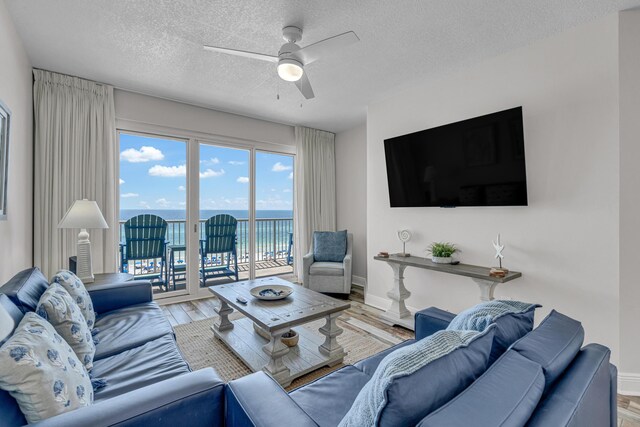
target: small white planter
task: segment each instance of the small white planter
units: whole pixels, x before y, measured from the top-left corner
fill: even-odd
[[[432,256],[432,262],[439,264],[451,264],[452,260],[452,257],[440,257]]]

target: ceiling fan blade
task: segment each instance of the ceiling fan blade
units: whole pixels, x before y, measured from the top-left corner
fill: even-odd
[[[310,63],[320,58],[320,57],[332,54],[334,51],[346,46],[357,42],[360,40],[356,34],[352,31],[351,31],[334,36],[307,46],[294,53],[301,57],[305,65]]]
[[[301,78],[297,81],[294,83],[306,99],[311,99],[315,97],[314,93],[306,73],[304,73]]]
[[[237,56],[271,62],[277,63],[279,59],[277,56],[274,56],[263,54],[246,51],[210,46],[205,45],[204,48],[206,50]]]

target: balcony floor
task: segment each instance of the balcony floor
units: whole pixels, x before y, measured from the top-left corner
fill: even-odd
[[[293,273],[293,266],[287,264],[286,260],[282,259],[275,259],[277,260],[259,261],[256,262],[256,277],[262,277],[278,275],[284,275]],[[184,290],[186,286],[183,273],[182,275],[177,276],[175,286],[170,277],[169,291],[178,290]],[[247,280],[249,277],[249,263],[243,263],[238,265],[239,280]],[[206,285],[209,286],[217,284],[229,283],[234,280],[226,277],[222,277],[215,279],[208,279]],[[154,294],[161,294],[166,292],[164,288],[159,286],[154,286],[153,289]]]

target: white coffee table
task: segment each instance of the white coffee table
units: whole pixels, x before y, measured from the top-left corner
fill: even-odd
[[[224,342],[253,372],[263,370],[284,386],[289,385],[292,380],[324,366],[333,366],[342,362],[346,354],[342,346],[338,345],[337,338],[343,331],[335,322],[340,313],[349,308],[350,304],[275,277],[271,277],[208,287],[210,291],[221,300],[220,307],[216,310],[220,316],[212,328],[215,336]],[[285,285],[294,288],[293,294],[283,300],[271,301],[258,300],[251,295],[250,290],[254,287],[263,285]],[[300,336],[298,344],[294,347],[288,347],[281,342],[281,336],[292,328],[322,318],[326,320],[325,324],[319,329],[320,335],[301,327],[295,329]],[[245,317],[231,322],[228,317],[235,310],[241,312]],[[254,323],[270,336],[268,340],[259,335],[254,329]],[[247,304],[241,304],[235,299],[239,296],[247,300]]]

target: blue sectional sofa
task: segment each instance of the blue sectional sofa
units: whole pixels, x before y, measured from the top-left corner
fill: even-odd
[[[92,376],[106,379],[109,385],[96,391],[93,405],[53,417],[37,424],[43,426],[133,426],[148,425],[156,427],[186,425],[191,427],[224,425],[224,384],[211,368],[192,372],[179,351],[172,328],[159,307],[152,299],[151,283],[143,281],[98,285],[88,288],[97,316],[95,327],[99,330]],[[0,288],[0,309],[9,314],[15,328],[26,312],[34,311],[40,297],[49,284],[37,267],[20,272]],[[0,390],[0,427],[20,426],[27,423],[16,402],[7,392]],[[9,336],[0,336],[1,345]]]
[[[97,314],[96,327],[100,330],[94,365],[94,376],[106,378],[110,385],[97,391],[93,405],[50,418],[37,424],[44,426],[188,426],[333,427],[338,425],[385,356],[416,341],[409,340],[350,366],[346,366],[289,393],[263,371],[223,384],[211,368],[192,373],[178,350],[171,327],[152,298],[151,285],[145,282],[91,286],[89,290]],[[461,427],[529,426],[534,427],[599,427],[616,425],[616,368],[609,363],[610,350],[596,343],[583,346],[584,332],[580,323],[554,311],[536,328],[515,342],[491,365],[472,378],[461,378],[454,366],[437,369],[424,380],[400,382],[387,392],[387,400],[395,404],[395,411],[380,418],[380,426]],[[20,273],[0,289],[0,319],[10,318],[15,327],[26,312],[34,310],[41,295],[49,284],[37,269],[28,269]],[[448,327],[455,314],[430,307],[416,314],[416,339],[420,340]],[[0,390],[0,427],[24,425],[25,420],[14,399],[7,393]],[[459,383],[459,391],[438,401],[427,397],[427,390],[450,382]],[[417,414],[402,408],[405,401],[418,402],[422,410]],[[0,345],[8,338],[0,334]]]
[[[423,427],[489,427],[502,426],[563,427],[591,427],[616,426],[616,368],[609,362],[610,350],[596,343],[583,346],[584,332],[580,323],[552,310],[550,315],[535,329],[517,341],[468,387],[436,409],[424,415],[416,425]],[[225,389],[226,423],[232,426],[259,426],[264,427],[285,425],[336,427],[348,411],[362,387],[367,383],[383,358],[397,348],[411,344],[413,339],[350,366],[346,366],[315,381],[288,393],[262,371],[230,382]],[[435,308],[429,308],[416,314],[416,339],[422,339],[446,327],[456,315]],[[431,381],[403,388],[388,389],[387,402],[419,399],[426,388],[436,386],[443,381],[460,381],[455,372],[436,372]],[[414,425],[415,414],[398,411],[380,419],[380,426],[394,426]]]

